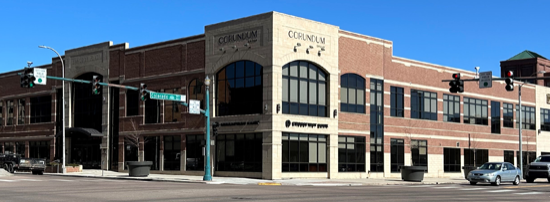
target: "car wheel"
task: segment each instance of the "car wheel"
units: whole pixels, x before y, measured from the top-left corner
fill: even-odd
[[[8,164],[9,171],[7,172],[14,173],[14,169],[12,164],[10,164],[9,166]]]
[[[44,171],[37,171],[38,176],[39,175],[43,175]]]
[[[9,168],[7,164],[4,164],[3,166],[6,171],[9,172]]]
[[[36,171],[31,171],[32,175],[36,175],[37,174]]]
[[[514,185],[519,185],[520,183],[519,175],[518,177],[517,175],[513,182]]]
[[[497,186],[498,186],[502,183],[501,182],[500,176],[497,176],[494,183],[492,183],[492,185]]]
[[[476,185],[477,183],[478,182],[474,182],[470,181],[470,185]]]
[[[533,183],[534,182],[534,178],[527,178],[526,181],[528,183]]]

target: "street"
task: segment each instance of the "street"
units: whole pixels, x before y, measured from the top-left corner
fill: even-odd
[[[550,201],[549,183],[544,181],[537,181],[537,183],[523,183],[518,186],[504,184],[498,187],[483,184],[472,186],[466,183],[460,184],[418,185],[355,186],[340,187],[326,186],[275,186],[216,184],[187,183],[129,180],[116,180],[96,178],[74,177],[67,177],[44,175],[17,174],[11,177],[0,177],[0,201],[7,201],[233,201],[243,200],[250,201],[475,201]]]

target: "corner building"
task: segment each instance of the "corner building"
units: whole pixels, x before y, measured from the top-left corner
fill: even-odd
[[[217,134],[210,143],[214,176],[233,176],[269,179],[300,178],[337,178],[400,177],[399,166],[408,165],[427,166],[426,177],[459,177],[463,175],[461,166],[478,165],[490,161],[508,161],[515,164],[518,155],[517,92],[506,92],[504,82],[494,81],[492,88],[479,88],[476,82],[465,82],[465,93],[451,95],[447,81],[453,73],[461,73],[464,79],[474,78],[474,72],[393,56],[393,42],[342,30],[338,27],[276,12],[262,14],[206,26],[205,34],[128,49],[128,44],[103,43],[68,51],[64,58],[71,66],[65,71],[76,71],[65,75],[72,78],[91,78],[92,74],[99,73],[110,82],[136,86],[145,82],[150,90],[187,95],[187,99],[199,99],[204,108],[205,88],[202,82],[207,74],[211,80],[210,91],[211,123],[218,123]],[[105,99],[80,94],[71,101],[75,110],[67,126],[75,136],[72,145],[82,147],[83,138],[96,138],[97,144],[89,145],[89,149],[69,149],[72,157],[86,151],[101,161],[111,162],[102,168],[124,171],[124,162],[137,159],[153,161],[153,173],[165,173],[203,175],[204,162],[203,153],[205,121],[202,116],[189,114],[187,109],[172,102],[151,100],[140,102],[136,91],[102,88],[102,95],[111,95]],[[537,140],[536,87],[530,83],[522,87],[523,139],[523,155],[540,154],[550,147]],[[59,102],[60,82],[54,82],[53,86],[2,93],[3,117],[18,118],[15,101],[20,98],[33,99],[29,92],[39,90],[56,98],[50,105],[55,109],[61,108]],[[50,130],[23,140],[49,139],[50,159],[57,159],[60,151],[58,131],[54,126],[60,111],[51,110]],[[4,124],[0,137],[4,149],[16,150],[8,146],[26,132],[24,125],[19,129]],[[102,108],[102,114],[87,108],[79,109],[76,104],[91,99],[97,109]],[[58,60],[54,59],[51,65],[45,65],[49,72],[59,75],[61,68]],[[33,118],[32,101],[23,113],[25,117]],[[20,78],[12,72],[0,76],[14,81]],[[87,121],[78,121],[77,114],[84,114]],[[78,89],[77,84],[65,84],[73,90]],[[86,128],[98,128],[91,132]]]

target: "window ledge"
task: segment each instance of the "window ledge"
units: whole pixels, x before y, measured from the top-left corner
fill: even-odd
[[[340,111],[340,113],[352,114],[367,115],[367,113],[365,112],[354,112]]]

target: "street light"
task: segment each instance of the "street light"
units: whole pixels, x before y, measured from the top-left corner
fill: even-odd
[[[63,102],[62,117],[62,173],[66,175],[66,171],[65,162],[66,162],[65,157],[65,153],[66,149],[65,144],[65,104],[66,106],[65,99],[65,82],[63,79],[62,84],[62,98]],[[62,78],[65,78],[64,74],[65,72],[64,63],[62,58],[60,54],[54,49],[50,47],[41,45],[40,44],[39,48],[42,48],[49,49],[56,53],[61,61],[62,67]]]
[[[210,154],[210,116],[209,95],[209,91],[210,79],[207,75],[204,81],[204,82],[206,90],[206,108],[205,112],[206,120],[206,146],[205,150],[206,155],[205,172],[203,179],[205,181],[211,181],[212,179],[211,173]]]
[[[518,85],[518,88],[519,110],[518,109],[519,116],[519,158],[520,170],[521,168],[522,173],[520,177],[520,180],[524,179],[523,178],[524,173],[523,162],[522,143],[522,124],[521,103],[521,88],[526,82],[524,81],[523,83]],[[538,74],[542,74],[547,73],[544,71],[539,71],[531,75],[532,76]]]

